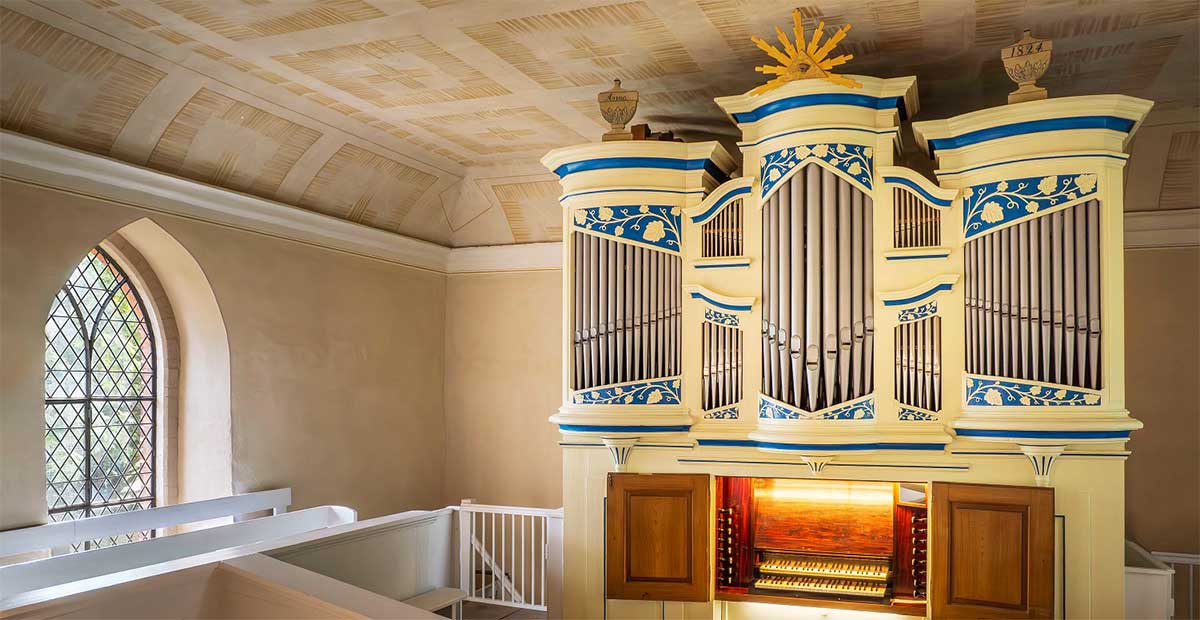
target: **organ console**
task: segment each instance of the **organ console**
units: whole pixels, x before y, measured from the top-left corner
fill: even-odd
[[[551,419],[563,434],[567,549],[586,550],[579,558],[606,562],[604,593],[585,564],[574,565],[578,582],[565,584],[571,617],[603,617],[610,600],[774,602],[946,617],[1044,617],[1120,604],[1122,527],[1104,516],[1121,508],[1125,441],[1141,425],[1125,411],[1123,361],[1122,180],[1126,144],[1152,104],[1132,97],[1105,95],[1028,100],[940,120],[912,122],[913,151],[935,160],[931,176],[897,164],[903,125],[919,112],[916,79],[849,76],[836,83],[817,77],[787,81],[768,91],[716,99],[742,134],[739,161],[716,142],[614,140],[553,150],[542,162],[560,178],[564,221],[563,405]],[[600,531],[592,515],[603,500],[607,516]],[[606,448],[617,474],[592,451]]]
[[[861,481],[813,481],[783,479],[716,477],[717,555],[720,577],[715,596],[735,600],[753,597],[785,596],[806,601],[860,601],[891,607],[897,605],[924,606],[926,496],[925,485]]]

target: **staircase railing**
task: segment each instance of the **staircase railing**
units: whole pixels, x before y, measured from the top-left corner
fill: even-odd
[[[1186,618],[1197,618],[1197,606],[1200,601],[1200,554],[1191,554],[1164,552],[1151,552],[1155,558],[1171,567],[1176,572],[1173,587],[1173,596],[1176,608],[1176,617],[1181,617],[1179,613],[1187,613]]]
[[[561,577],[562,531],[562,509],[544,509],[476,504],[464,501],[459,507],[459,556],[460,588],[468,594],[466,600],[543,611],[552,605],[557,580]]]

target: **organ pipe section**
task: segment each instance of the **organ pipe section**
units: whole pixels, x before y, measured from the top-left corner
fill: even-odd
[[[863,191],[824,166],[811,162],[779,185],[763,204],[763,247],[762,393],[773,399],[810,412],[831,407],[868,394],[872,390],[874,341],[872,201]]]
[[[961,320],[943,322],[943,348],[961,336],[961,396],[957,411],[948,422],[959,440],[1016,444],[1037,463],[1046,464],[1070,445],[1119,446],[1142,424],[1129,416],[1124,403],[1123,172],[1127,142],[1150,107],[1150,102],[1123,96],[1103,95],[1039,100],[984,110],[944,120],[914,123],[914,134],[920,147],[936,160],[939,185],[959,191],[957,226],[951,259],[962,271]],[[1037,483],[1048,483],[1049,475],[1042,472]]]
[[[701,387],[701,379],[684,375],[684,358],[694,350],[683,336],[697,325],[684,302],[684,266],[682,257],[685,212],[699,204],[704,195],[726,180],[735,163],[717,143],[686,144],[677,142],[625,141],[559,149],[547,155],[542,162],[559,177],[563,187],[564,261],[564,404],[552,419],[564,434],[616,436],[688,432],[692,422],[685,395]],[[737,366],[724,360],[715,376],[728,383]],[[731,220],[722,221],[722,245],[728,247]],[[731,341],[720,349],[733,351]]]
[[[1022,220],[1011,226],[972,239],[964,245],[967,296],[966,321],[967,373],[1005,377],[1098,390],[1101,386],[1101,282],[1100,203],[1093,199],[1040,217]]]
[[[914,125],[916,143],[937,161],[931,176],[894,164],[901,122],[917,110],[914,79],[855,76],[863,88],[851,90],[819,80],[800,80],[761,95],[717,99],[742,132],[740,166],[715,143],[613,141],[555,150],[542,160],[561,180],[564,236],[563,405],[553,419],[563,433],[620,442],[674,434],[704,446],[753,449],[803,460],[818,474],[830,459],[897,450],[941,454],[951,442],[1000,442],[1038,456],[1078,444],[1118,449],[1139,424],[1124,411],[1122,263],[1123,149],[1149,103],[1121,96],[1050,99],[1011,105]]]
[[[577,233],[572,267],[576,277],[573,297],[573,332],[575,336],[573,386],[576,391],[678,375],[680,363],[681,297],[681,262],[678,255],[587,233]]]

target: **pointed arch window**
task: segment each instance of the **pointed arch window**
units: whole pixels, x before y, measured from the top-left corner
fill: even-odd
[[[152,325],[141,296],[125,272],[108,253],[97,246],[79,263],[55,298],[46,323],[45,394],[47,501],[51,519],[57,521],[149,508],[156,505],[157,355]],[[151,531],[88,543],[86,547],[104,546],[150,537]]]

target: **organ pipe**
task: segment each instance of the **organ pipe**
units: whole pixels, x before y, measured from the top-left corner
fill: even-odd
[[[863,396],[870,391],[872,368],[873,313],[871,223],[871,199],[847,181],[820,166],[810,165],[784,183],[764,202],[763,355],[763,390],[769,397],[812,412]]]
[[[575,390],[677,375],[680,368],[680,340],[682,297],[681,259],[676,255],[585,233],[575,233],[573,258],[574,280],[573,320],[574,356],[572,384]]]
[[[967,372],[1046,382],[1100,390],[1101,380],[1099,201],[1091,200],[1050,214],[1026,220],[968,241],[964,247],[965,264]]]

